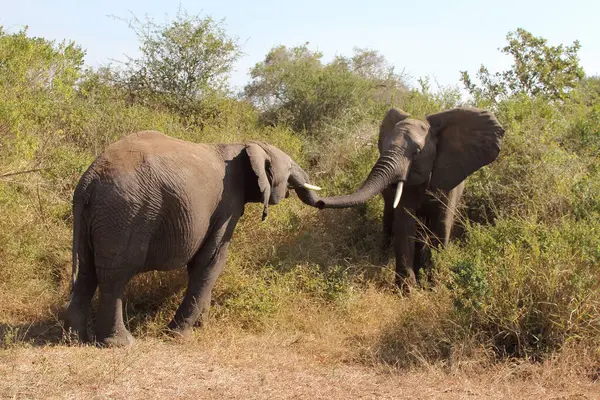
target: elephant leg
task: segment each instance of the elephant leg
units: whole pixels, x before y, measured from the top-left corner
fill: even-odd
[[[431,202],[427,208],[425,221],[427,234],[424,239],[425,241],[422,251],[421,265],[422,269],[427,275],[428,280],[431,281],[431,273],[433,264],[432,259],[432,249],[439,248],[447,243],[449,228],[446,222],[446,204],[436,200],[435,203]]]
[[[424,260],[426,256],[425,237],[422,229],[416,228],[416,236],[414,240],[413,266],[417,281],[419,280],[420,274],[424,267]]]
[[[387,250],[392,243],[393,234],[394,228],[394,215],[395,211],[393,205],[394,196],[396,189],[396,185],[393,185],[383,190],[382,195],[384,200],[383,223],[384,245],[384,250]]]
[[[425,249],[423,268],[427,271],[429,280],[433,279],[431,275],[433,264],[431,253],[432,249],[444,247],[449,244],[456,216],[458,206],[464,187],[464,183],[461,183],[454,189],[446,193],[440,193],[436,194],[435,198],[429,198],[426,210],[426,221],[427,228],[430,234],[429,237],[428,245]]]
[[[464,188],[464,182],[448,192],[441,192],[436,194],[436,199],[429,199],[429,206],[427,212],[428,222],[428,226],[434,236],[431,239],[433,247],[441,246],[446,246],[450,240],[459,202]]]
[[[188,266],[189,281],[185,296],[174,317],[168,326],[170,329],[186,335],[200,317],[204,323],[209,311],[213,287],[224,266],[231,237],[239,216],[228,219],[211,237],[206,240],[202,247],[194,257]]]
[[[91,303],[98,284],[94,268],[82,259],[80,265],[76,280],[74,282],[70,300],[66,312],[65,330],[75,332],[80,342],[88,342],[89,340],[87,325],[91,312]]]
[[[416,223],[413,210],[403,208],[397,211],[396,217],[394,221],[394,247],[396,259],[396,285],[401,288],[403,292],[408,293],[411,287],[415,287],[417,283],[414,267],[415,238],[416,232]]]
[[[449,193],[447,206],[446,207],[446,214],[444,223],[446,227],[444,234],[445,234],[443,242],[443,245],[447,245],[452,237],[456,237],[458,232],[456,221],[456,217],[458,213],[458,209],[463,192],[465,183],[463,181]]]
[[[124,325],[123,316],[123,296],[126,284],[128,279],[121,279],[116,282],[103,282],[99,284],[100,296],[99,307],[96,319],[96,335],[97,341],[109,346],[114,346],[118,347],[131,345],[134,341],[133,337]]]
[[[227,255],[227,250],[229,243],[223,243],[219,247],[211,256],[206,256],[202,250],[192,261],[188,267],[189,283],[184,298],[173,319],[169,324],[169,329],[179,332],[185,336],[200,318],[201,323],[204,323],[209,311],[213,287],[224,266]]]

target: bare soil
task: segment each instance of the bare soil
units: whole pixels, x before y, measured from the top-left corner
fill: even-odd
[[[381,365],[360,363],[319,349],[318,341],[291,333],[255,334],[235,332],[214,334],[185,340],[148,338],[138,340],[133,347],[126,349],[102,349],[91,346],[67,345],[16,345],[0,350],[0,398],[138,399],[171,398],[228,399],[503,399],[556,399],[567,400],[600,399],[600,383],[555,366],[506,363],[483,369],[476,373],[459,371],[437,366],[427,366],[407,371]]]

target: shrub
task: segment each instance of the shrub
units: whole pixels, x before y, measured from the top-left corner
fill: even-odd
[[[499,159],[468,178],[464,200],[467,214],[464,239],[434,252],[436,284],[405,299],[394,293],[392,264],[380,246],[381,198],[356,209],[317,211],[292,198],[273,208],[267,223],[259,224],[260,204],[249,204],[234,236],[226,268],[215,287],[212,323],[252,330],[295,329],[317,337],[330,334],[351,358],[407,366],[509,355],[542,359],[566,346],[600,345],[598,313],[599,304],[600,224],[599,120],[597,79],[587,78],[576,88],[567,80],[544,80],[542,84],[562,88],[532,92],[539,86],[521,87],[513,93],[477,101],[491,106],[507,132]],[[0,31],[0,136],[0,313],[0,325],[5,326],[6,345],[22,338],[30,323],[52,324],[68,293],[71,250],[71,198],[74,185],[91,160],[109,144],[136,130],[153,129],[194,142],[241,142],[252,139],[266,140],[287,152],[308,171],[311,181],[324,187],[324,194],[351,192],[364,180],[378,155],[376,145],[378,126],[386,110],[393,104],[417,118],[462,104],[458,90],[452,87],[431,90],[427,79],[420,80],[420,88],[408,88],[378,53],[358,48],[352,57],[338,57],[327,64],[306,46],[273,49],[254,69],[243,99],[234,98],[215,81],[198,78],[192,101],[179,108],[178,90],[163,97],[164,86],[153,86],[156,93],[117,84],[113,67],[81,71],[83,51],[73,43],[60,44],[27,36],[25,30],[13,35]],[[153,272],[137,276],[127,290],[126,321],[138,333],[160,331],[179,303],[185,283],[185,270],[168,273]],[[211,32],[227,42],[223,29],[211,20],[179,17],[174,23],[156,26],[150,38],[166,29],[169,48],[180,39],[195,52]],[[546,42],[525,36],[515,44],[526,55],[536,55]],[[524,64],[531,69],[506,76],[524,78],[543,66],[537,60]],[[576,54],[566,61],[575,69]]]
[[[468,230],[467,239],[463,246],[451,245],[449,249],[437,255],[436,260],[440,268],[440,280],[450,287],[456,309],[467,321],[472,331],[482,336],[496,347],[503,354],[540,357],[559,348],[567,342],[592,338],[599,339],[596,334],[600,323],[600,298],[598,290],[600,283],[597,268],[600,262],[600,238],[597,233],[600,226],[597,221],[573,221],[565,219],[552,226],[530,220],[514,218],[499,220],[495,226],[477,226]]]
[[[513,57],[513,65],[508,70],[491,74],[487,68],[482,65],[477,74],[480,86],[474,84],[466,71],[461,71],[461,75],[464,86],[475,99],[478,104],[492,104],[516,94],[521,94],[531,97],[542,97],[548,100],[564,100],[573,89],[577,88],[584,76],[583,68],[579,64],[578,52],[581,46],[577,40],[570,46],[548,46],[546,38],[536,37],[525,29],[520,28],[513,32],[509,32],[506,37],[508,44],[500,50],[504,53]]]
[[[52,135],[64,126],[63,114],[70,106],[71,100],[75,94],[75,83],[80,75],[84,53],[80,47],[71,42],[56,43],[42,38],[27,38],[27,27],[14,34],[6,33],[0,25],[0,96],[3,100],[0,104],[0,155],[5,163],[9,160],[21,163],[32,159],[39,147],[44,145]]]
[[[342,118],[351,118],[355,121],[370,113],[370,107],[377,103],[389,103],[405,86],[399,76],[395,75],[392,68],[388,66],[384,58],[374,51],[355,48],[355,54],[353,58],[337,57],[329,64],[323,64],[321,53],[310,50],[306,45],[289,49],[284,46],[275,47],[267,55],[264,61],[256,64],[251,71],[252,80],[244,89],[245,96],[263,112],[263,121],[267,124],[280,124],[289,126],[296,131],[305,131],[314,135],[327,122]]]
[[[216,110],[209,105],[213,104],[210,99],[227,90],[226,82],[233,64],[241,54],[237,39],[229,37],[221,22],[216,22],[210,17],[201,17],[189,14],[184,10],[180,9],[174,19],[168,23],[160,24],[149,18],[143,22],[134,16],[128,23],[139,39],[141,56],[137,58],[129,57],[123,70],[113,76],[120,86],[124,88],[136,103],[151,105],[158,103],[164,105],[184,118],[194,117],[203,111],[209,115]]]

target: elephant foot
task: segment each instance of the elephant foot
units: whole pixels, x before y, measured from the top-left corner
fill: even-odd
[[[77,341],[81,343],[89,342],[89,337],[87,331],[87,323],[88,321],[87,314],[73,303],[70,303],[65,311],[63,321],[63,339],[69,342],[73,342]]]
[[[86,330],[78,330],[66,324],[63,326],[62,337],[62,341],[68,344],[75,344],[79,343],[82,344],[90,342],[89,337]]]
[[[395,283],[396,287],[400,290],[403,295],[406,296],[410,295],[411,291],[415,290],[418,287],[417,283],[416,278],[414,275],[407,277],[397,277]]]
[[[167,331],[167,335],[174,339],[182,341],[188,341],[192,339],[193,337],[193,328],[189,327],[188,328],[182,329],[168,329]]]
[[[392,245],[393,241],[393,234],[386,233],[384,232],[382,240],[382,247],[388,249],[390,249]]]
[[[135,341],[133,337],[129,331],[125,330],[113,334],[103,338],[98,338],[98,342],[102,345],[108,347],[129,347],[133,345]]]
[[[193,326],[189,324],[185,323],[180,324],[173,320],[168,324],[168,330],[169,334],[173,337],[185,339],[189,339],[192,335],[193,331]]]
[[[378,259],[377,259],[379,263],[383,265],[387,265],[390,261],[391,257],[392,257],[390,253],[390,247],[385,245],[382,245],[381,250],[380,248]]]

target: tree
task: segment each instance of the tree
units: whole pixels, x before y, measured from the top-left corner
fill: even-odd
[[[73,42],[62,42],[58,43],[41,38],[27,36],[27,26],[15,34],[7,34],[0,25],[0,88],[10,87],[10,91],[48,92],[52,90],[58,91],[67,96],[73,91],[75,82],[79,78],[85,52]]]
[[[352,114],[358,116],[362,112],[367,112],[372,104],[379,102],[388,102],[397,90],[404,90],[405,87],[400,77],[396,75],[383,56],[372,50],[356,49],[354,56],[350,58],[339,56],[327,64],[322,62],[322,53],[310,50],[305,44],[294,48],[279,46],[272,49],[262,62],[257,63],[251,71],[251,82],[244,88],[244,94],[263,114],[263,121],[270,124],[281,124],[289,126],[298,131],[313,133],[326,121]]]
[[[118,77],[119,83],[138,99],[154,101],[158,100],[173,110],[184,114],[215,91],[224,91],[233,63],[237,60],[241,53],[237,40],[228,36],[221,22],[216,22],[212,18],[187,15],[185,11],[179,10],[174,21],[160,24],[149,18],[143,21],[134,16],[128,23],[135,33],[140,43],[139,49],[141,54],[138,58],[129,57]]]
[[[536,37],[524,29],[520,28],[513,32],[509,32],[506,37],[508,44],[500,50],[513,58],[513,64],[509,70],[492,74],[485,66],[481,66],[477,74],[480,85],[474,84],[467,71],[461,71],[461,78],[465,87],[477,102],[484,101],[495,102],[515,94],[524,94],[531,97],[536,97],[540,96],[552,100],[564,100],[571,90],[578,86],[585,75],[583,69],[579,64],[578,52],[581,46],[577,40],[570,46],[549,46],[546,39]]]
[[[370,81],[373,89],[371,96],[375,101],[391,103],[394,97],[398,91],[407,92],[409,89],[404,80],[404,75],[396,73],[394,67],[390,65],[383,55],[377,51],[358,47],[354,49],[354,55],[349,59],[342,57],[337,58],[345,61],[353,73]]]
[[[595,105],[599,103],[600,97],[600,76],[588,76],[582,81],[581,85],[582,93],[584,97],[584,102],[589,106]]]
[[[24,131],[38,121],[46,120],[50,118],[63,119],[65,114],[63,107],[66,107],[75,93],[75,85],[81,74],[85,52],[73,42],[64,41],[59,43],[41,38],[27,36],[28,26],[16,33],[8,34],[0,25],[0,99],[0,120],[7,124],[14,131]]]

